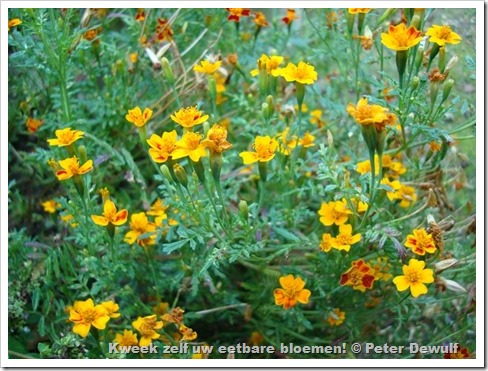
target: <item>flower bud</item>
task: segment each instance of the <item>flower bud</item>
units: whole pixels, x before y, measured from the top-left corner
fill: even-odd
[[[268,104],[268,114],[270,118],[271,118],[274,113],[275,109],[274,108],[274,99],[272,95],[268,95],[266,99],[266,103]]]
[[[411,86],[412,90],[416,90],[418,88],[420,81],[419,77],[418,76],[414,76],[412,80]]]
[[[444,102],[448,97],[451,91],[454,84],[454,80],[452,79],[448,79],[445,83],[444,85],[442,98],[442,102]]]
[[[173,166],[173,170],[178,182],[186,188],[187,188],[188,184],[188,178],[185,170],[180,164],[176,163]]]
[[[166,179],[170,182],[172,182],[173,181],[173,177],[172,177],[169,169],[167,165],[165,164],[164,164],[160,166],[160,168],[161,172]]]
[[[82,164],[86,162],[87,161],[87,157],[86,148],[84,145],[80,145],[78,148],[79,153],[80,161]]]
[[[267,103],[263,103],[261,107],[261,112],[266,122],[270,121],[269,120],[269,112],[268,105]]]
[[[423,46],[419,46],[417,50],[417,53],[415,57],[415,61],[414,65],[415,67],[415,71],[418,72],[423,61],[424,55],[424,48]]]
[[[240,200],[238,207],[239,207],[239,211],[240,215],[246,222],[247,224],[249,215],[248,205],[246,201],[244,200]]]
[[[167,58],[165,57],[164,56],[161,60],[162,70],[163,68],[163,73],[167,81],[172,85],[174,85],[175,81],[174,75],[171,67]]]

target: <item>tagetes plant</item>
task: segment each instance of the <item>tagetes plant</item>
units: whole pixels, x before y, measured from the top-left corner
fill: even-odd
[[[209,116],[202,113],[204,112],[198,110],[196,106],[190,106],[192,107],[183,108],[171,115],[172,120],[186,129],[189,130],[195,126],[202,124],[208,120]]]
[[[118,211],[113,201],[107,199],[104,204],[103,211],[103,216],[95,215],[90,215],[94,223],[100,226],[106,226],[109,224],[116,226],[120,226],[126,223],[128,217],[128,213],[127,209],[125,209]]]
[[[444,46],[447,44],[459,44],[462,40],[461,36],[453,31],[450,26],[446,25],[433,25],[426,31],[426,35],[429,36],[429,42],[435,43],[440,46]]]
[[[167,161],[171,158],[173,152],[176,148],[177,136],[176,130],[169,132],[165,132],[160,136],[153,133],[148,141],[146,142],[150,145],[149,154],[154,162],[159,163],[163,163]]]
[[[155,332],[163,327],[163,321],[157,321],[156,315],[149,315],[151,316],[139,317],[132,324],[134,328],[138,331],[141,337],[139,341],[139,346],[147,346],[151,344],[153,339],[154,340],[161,338],[161,334]]]
[[[137,127],[143,127],[149,120],[152,116],[153,112],[150,108],[145,108],[143,112],[140,107],[136,106],[135,108],[128,110],[128,112],[125,116],[127,121],[133,124]]]
[[[410,259],[409,264],[403,266],[402,270],[404,275],[398,276],[393,279],[393,282],[396,286],[397,290],[401,292],[410,289],[410,292],[414,298],[416,298],[421,295],[427,294],[428,290],[426,284],[434,282],[433,271],[432,269],[425,268],[425,261],[420,261],[416,259]]]
[[[83,165],[80,165],[79,159],[75,155],[74,157],[59,161],[59,166],[62,168],[56,172],[56,175],[59,180],[66,180],[76,176],[82,175],[87,173],[93,170],[93,161],[91,160],[86,161]]]
[[[100,330],[105,329],[106,325],[110,318],[105,307],[101,304],[95,305],[92,299],[88,299],[85,301],[75,301],[69,312],[69,321],[74,322],[73,332],[84,338],[87,337],[92,326]]]
[[[283,306],[283,309],[289,309],[293,307],[299,303],[303,304],[307,304],[309,302],[309,298],[311,294],[310,290],[304,288],[305,286],[305,282],[300,276],[296,277],[290,273],[289,275],[280,277],[279,281],[281,286],[281,288],[274,289],[275,304],[279,306]]]
[[[275,153],[278,145],[277,141],[269,136],[257,136],[253,144],[254,152],[250,151],[245,151],[240,153],[239,155],[243,160],[244,164],[251,164],[257,162],[266,162],[270,161],[275,157]]]
[[[200,61],[200,65],[196,64],[193,68],[194,71],[197,72],[205,74],[212,75],[220,68],[222,62],[221,61],[217,61],[213,63],[207,60]]]
[[[52,139],[48,139],[49,146],[56,146],[63,147],[72,145],[73,143],[82,138],[83,138],[84,132],[79,130],[72,130],[69,126],[68,128],[57,130],[55,132],[56,138]]]

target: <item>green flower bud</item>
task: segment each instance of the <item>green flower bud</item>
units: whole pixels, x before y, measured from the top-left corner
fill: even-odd
[[[239,207],[239,211],[240,215],[246,222],[246,223],[248,222],[249,214],[248,205],[246,201],[244,200],[240,200],[238,207]]]
[[[167,58],[165,57],[164,56],[161,60],[162,70],[163,68],[163,73],[167,81],[172,85],[174,85],[175,81],[174,75],[171,67]]]
[[[443,90],[442,101],[443,102],[447,99],[451,91],[454,84],[454,80],[452,79],[450,79],[445,82]]]
[[[178,182],[186,188],[187,188],[188,184],[188,178],[185,170],[180,164],[176,163],[173,166],[173,170]]]

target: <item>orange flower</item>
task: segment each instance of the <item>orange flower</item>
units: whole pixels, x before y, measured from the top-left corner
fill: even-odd
[[[330,313],[327,319],[330,325],[337,326],[338,326],[344,322],[345,318],[345,312],[342,311],[338,308],[334,308],[334,310],[330,312]]]
[[[26,122],[27,130],[31,133],[35,133],[44,122],[42,119],[36,119],[29,117],[28,117]]]
[[[351,14],[356,14],[361,13],[365,14],[370,12],[373,8],[348,8],[348,13]]]
[[[282,288],[278,288],[274,290],[275,304],[279,306],[282,305],[284,309],[288,309],[294,306],[298,303],[307,304],[309,300],[311,293],[309,289],[304,289],[305,285],[305,281],[300,277],[295,278],[292,274],[288,274],[290,275],[280,277],[279,281]]]
[[[203,115],[203,112],[198,110],[196,106],[191,107],[183,108],[171,115],[171,119],[182,126],[187,129],[192,128],[192,127],[206,122],[210,115]]]
[[[255,24],[259,27],[265,27],[269,26],[269,24],[265,16],[262,12],[254,12],[255,19],[254,20]]]
[[[8,21],[8,32],[9,32],[11,27],[14,27],[19,25],[23,23],[22,22],[20,19],[14,18],[16,19],[12,19]]]
[[[173,32],[169,23],[167,19],[158,18],[157,22],[158,22],[156,29],[156,37],[158,41],[171,41],[173,37]]]
[[[75,156],[74,157],[59,161],[59,164],[62,170],[57,170],[56,175],[59,180],[65,180],[69,179],[74,176],[78,175],[82,175],[92,170],[93,168],[93,160],[88,160],[84,165],[80,166],[78,158]]]
[[[407,50],[412,47],[418,44],[422,39],[422,33],[413,26],[409,26],[407,30],[405,23],[401,23],[396,26],[390,25],[387,33],[382,33],[381,35],[382,43],[388,48],[396,51],[400,51]]]
[[[226,8],[226,9],[229,13],[228,20],[238,22],[240,21],[240,17],[245,16],[250,16],[250,9],[246,8]]]
[[[445,353],[444,355],[444,359],[466,359],[470,358],[470,354],[467,348],[463,348],[458,345],[458,348],[456,352],[454,353]]]
[[[139,22],[140,22],[144,21],[145,17],[145,12],[143,8],[138,8],[135,16],[135,20]]]
[[[223,127],[217,124],[216,124],[207,132],[207,138],[200,143],[209,149],[211,153],[221,153],[226,150],[231,148],[232,144],[227,141],[227,130]]]
[[[113,201],[107,199],[104,204],[103,216],[91,215],[91,217],[94,223],[101,226],[106,226],[110,224],[118,226],[125,224],[127,220],[128,214],[127,208],[120,211],[118,211]]]
[[[287,9],[287,13],[286,15],[282,20],[286,25],[290,25],[294,20],[298,18],[296,15],[296,13],[295,9]]]
[[[408,235],[405,244],[405,246],[411,249],[415,254],[419,255],[424,256],[426,252],[433,254],[436,250],[436,246],[433,238],[431,234],[427,233],[423,227],[422,229],[414,229],[412,234]]]
[[[72,144],[79,139],[83,137],[84,132],[77,130],[73,130],[69,127],[64,129],[54,131],[57,138],[53,139],[49,139],[47,140],[50,146],[68,146]]]
[[[367,289],[371,289],[375,280],[374,271],[363,259],[360,259],[355,261],[351,262],[351,268],[341,275],[340,284],[342,286],[346,285],[351,286],[356,290],[363,292]]]

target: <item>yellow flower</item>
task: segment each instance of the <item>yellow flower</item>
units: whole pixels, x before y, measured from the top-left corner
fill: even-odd
[[[205,74],[212,75],[218,70],[222,62],[220,61],[216,61],[215,63],[211,63],[211,62],[207,60],[202,60],[204,61],[200,61],[201,65],[196,64],[193,68],[194,71]]]
[[[176,130],[169,132],[165,132],[160,136],[153,134],[151,136],[147,141],[147,142],[151,148],[149,149],[149,153],[154,162],[159,163],[163,163],[167,161],[171,156],[175,148],[177,134]]]
[[[157,305],[152,307],[153,311],[156,315],[162,316],[166,313],[167,313],[169,307],[169,303],[167,302],[161,302]]]
[[[298,145],[300,145],[304,147],[304,148],[308,148],[314,146],[315,146],[314,140],[315,142],[315,136],[314,136],[309,132],[307,131],[302,138],[298,139]]]
[[[176,149],[173,151],[172,156],[173,159],[179,159],[188,156],[192,161],[197,162],[203,157],[207,156],[207,152],[204,145],[201,142],[202,135],[197,133],[190,132],[186,132],[182,137],[175,145]]]
[[[388,119],[386,112],[387,112],[387,108],[382,107],[378,105],[368,105],[368,98],[363,97],[359,101],[355,107],[352,103],[349,103],[346,109],[348,113],[352,116],[358,124],[363,125],[380,124]]]
[[[388,261],[388,257],[378,257],[375,261],[371,261],[372,267],[374,270],[375,281],[379,280],[388,281],[392,278],[392,274],[388,273],[388,272],[391,268],[391,266]]]
[[[116,318],[120,317],[120,313],[117,313],[119,309],[119,305],[115,303],[116,302],[109,300],[111,301],[102,302],[101,305],[106,309],[107,313],[107,315],[111,318]]]
[[[269,24],[265,16],[262,12],[254,12],[255,17],[254,21],[257,26],[260,27],[265,27],[269,26]]]
[[[435,141],[433,141],[429,143],[429,147],[432,152],[439,151],[440,151],[441,147],[441,144],[440,144]]]
[[[311,293],[309,289],[304,289],[305,285],[305,281],[301,277],[297,276],[296,279],[292,274],[288,274],[290,275],[280,277],[279,281],[282,288],[278,288],[274,290],[275,304],[279,306],[282,305],[284,309],[288,309],[294,306],[298,303],[307,304],[309,300]]]
[[[72,228],[76,228],[78,225],[78,223],[72,222],[71,222],[74,218],[75,217],[71,214],[66,214],[64,215],[60,215],[61,220],[66,223],[69,223]]]
[[[433,253],[437,250],[436,247],[435,242],[432,235],[426,232],[424,228],[420,229],[414,229],[412,234],[408,235],[405,244],[405,246],[411,249],[415,254],[419,255],[424,256],[426,252],[429,253]]]
[[[42,119],[36,119],[29,117],[28,117],[26,121],[27,130],[31,133],[35,133],[44,122]]]
[[[72,144],[79,139],[83,137],[84,133],[83,131],[73,130],[69,127],[64,129],[54,131],[57,138],[53,139],[49,139],[47,140],[50,146],[68,146]]]
[[[154,330],[160,330],[163,326],[163,321],[156,321],[156,315],[149,315],[151,316],[139,317],[136,321],[132,322],[133,327],[140,333],[141,337],[139,342],[139,346],[147,346],[151,344],[152,340],[160,338],[161,335]]]
[[[232,144],[227,141],[227,130],[223,127],[215,123],[212,128],[210,128],[207,134],[207,138],[200,143],[209,149],[211,153],[221,153],[226,150],[231,148]]]
[[[350,245],[354,244],[360,241],[361,237],[360,233],[352,235],[352,226],[347,224],[339,225],[339,233],[331,242],[332,247],[338,250],[344,250],[348,252],[350,249]]]
[[[422,39],[422,33],[413,26],[409,26],[407,30],[405,23],[401,23],[396,26],[390,25],[387,33],[382,33],[381,35],[382,43],[390,49],[397,51],[402,51],[407,50],[412,47],[418,44]]]
[[[103,216],[91,215],[91,217],[94,223],[100,226],[106,226],[109,224],[116,226],[120,226],[126,223],[128,215],[127,209],[125,209],[118,211],[113,201],[106,199],[104,203],[104,207]]]
[[[144,112],[142,112],[140,107],[136,106],[135,108],[128,110],[128,114],[125,115],[126,120],[138,127],[143,127],[148,121],[151,117],[153,113],[152,109],[146,108],[145,107]]]
[[[402,271],[404,275],[395,277],[392,282],[396,285],[397,290],[401,292],[406,290],[410,288],[410,291],[413,297],[417,297],[428,292],[428,290],[425,284],[434,282],[433,273],[433,269],[425,269],[425,262],[414,259],[410,259],[409,265],[403,265]]]
[[[351,14],[356,14],[361,13],[366,14],[370,12],[373,8],[348,8],[348,13]]]
[[[226,8],[226,9],[229,13],[228,20],[238,22],[240,21],[240,17],[243,16],[250,16],[250,9],[246,8]]]
[[[250,72],[252,76],[257,76],[260,70],[265,70],[269,74],[274,76],[278,76],[277,72],[279,71],[279,66],[282,62],[284,58],[281,56],[272,56],[270,57],[263,53],[257,62],[258,68],[259,69],[255,69]]]
[[[415,188],[408,186],[402,184],[400,188],[397,193],[401,201],[399,206],[403,208],[407,208],[408,207],[414,202],[417,200],[417,196],[415,192]]]
[[[325,252],[329,252],[332,248],[332,241],[335,239],[328,233],[324,233],[322,236],[322,238],[319,246],[321,250]]]
[[[337,326],[338,326],[344,322],[345,318],[345,312],[342,311],[338,308],[333,308],[335,309],[331,312],[330,313],[327,319],[330,325]]]
[[[278,144],[277,141],[269,136],[257,136],[253,145],[255,152],[245,151],[240,153],[239,155],[243,160],[244,164],[251,164],[257,162],[267,162],[271,160],[275,157],[275,153]]]
[[[110,319],[105,308],[101,305],[94,305],[93,299],[88,299],[85,301],[75,301],[73,306],[70,309],[70,313],[69,320],[75,323],[72,331],[77,334],[85,338],[88,334],[92,325],[99,330],[105,329],[107,323]]]
[[[310,122],[313,124],[318,126],[318,128],[323,128],[321,127],[325,126],[325,121],[322,120],[322,110],[318,109],[314,110],[313,109],[310,113]]]
[[[320,216],[320,222],[326,226],[330,226],[334,224],[339,226],[347,222],[348,218],[348,215],[352,214],[352,211],[347,208],[347,204],[345,200],[339,201],[332,201],[328,203],[322,202],[320,210],[317,212]]]
[[[93,168],[93,160],[88,160],[84,165],[80,166],[78,158],[75,156],[74,157],[59,161],[59,164],[62,170],[57,170],[56,175],[59,180],[65,180],[69,179],[74,176],[78,175],[82,175],[92,170]]]
[[[56,212],[56,209],[60,208],[61,206],[59,203],[53,200],[47,200],[41,204],[43,207],[45,212],[50,213],[52,214]]]
[[[9,32],[11,27],[14,27],[19,25],[23,23],[22,22],[20,19],[15,18],[8,21],[8,32]]]
[[[126,347],[133,346],[137,345],[138,343],[137,335],[131,330],[124,330],[123,334],[117,333],[115,338],[113,342],[118,344],[118,348],[122,347]]]
[[[392,181],[391,181],[387,178],[383,178],[379,184],[384,185],[391,189],[386,191],[387,195],[387,196],[390,201],[393,201],[399,198],[400,198],[398,191],[400,190],[401,186],[400,182],[398,180]]]
[[[311,65],[302,61],[300,61],[297,66],[292,63],[288,63],[288,65],[284,68],[282,68],[275,72],[278,75],[284,77],[286,81],[291,82],[297,82],[303,84],[313,84],[317,79],[317,73],[312,65]]]
[[[460,43],[462,39],[461,36],[451,30],[451,27],[446,25],[441,26],[437,25],[434,25],[427,30],[426,35],[430,36],[429,41],[430,42],[438,44],[440,46],[445,46],[447,43],[452,44],[456,44]]]
[[[183,324],[180,324],[179,328],[179,332],[183,335],[182,340],[191,341],[195,340],[197,337],[197,332],[196,332],[192,329],[188,327]]]
[[[171,115],[171,119],[175,122],[187,129],[197,125],[202,124],[207,121],[210,115],[203,115],[203,112],[197,110],[196,105],[191,107],[183,108]]]
[[[138,238],[142,235],[154,232],[156,228],[154,224],[149,222],[147,217],[144,212],[139,212],[141,213],[132,214],[131,219],[130,226],[131,230],[125,234],[124,241],[129,244],[133,244],[137,240],[138,245],[145,247],[149,245],[154,245],[156,236],[155,233],[151,234],[147,237],[143,238]]]

